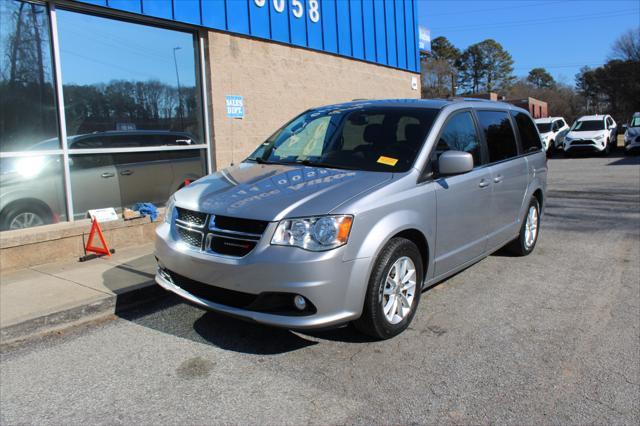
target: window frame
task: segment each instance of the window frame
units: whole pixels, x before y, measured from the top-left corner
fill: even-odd
[[[57,116],[57,128],[60,147],[56,149],[0,152],[0,158],[7,158],[60,155],[63,161],[63,178],[65,197],[66,222],[74,222],[76,213],[74,209],[71,182],[71,167],[69,161],[71,155],[82,155],[191,150],[204,150],[206,160],[204,173],[209,175],[213,170],[214,152],[210,129],[210,121],[212,117],[208,105],[208,89],[210,82],[207,72],[207,53],[205,49],[207,32],[195,26],[176,22],[169,24],[163,20],[147,16],[130,14],[112,9],[103,9],[91,4],[63,1],[20,0],[21,2],[41,5],[46,8],[46,18],[48,22],[50,39],[48,47],[51,51],[53,89],[54,93],[54,105]],[[200,110],[202,131],[201,143],[192,145],[118,148],[89,148],[77,149],[69,148],[66,124],[66,114],[64,101],[57,15],[57,10],[61,10],[115,20],[123,22],[189,33],[193,39],[193,44],[196,90],[201,102]]]

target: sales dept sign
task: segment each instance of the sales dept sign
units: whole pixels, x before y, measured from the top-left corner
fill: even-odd
[[[226,95],[226,102],[227,118],[238,118],[242,119],[244,116],[244,104],[242,96],[230,95]]]

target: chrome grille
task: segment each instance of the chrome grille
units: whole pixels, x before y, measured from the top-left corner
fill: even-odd
[[[190,230],[179,226],[176,227],[178,234],[183,241],[189,245],[195,248],[201,249],[202,246],[203,234],[201,231],[194,230]]]
[[[236,257],[243,257],[253,250],[261,238],[263,233],[269,222],[234,218],[222,216],[212,216],[209,226],[209,230],[205,245],[206,249],[211,252]]]
[[[176,208],[177,212],[177,216],[175,222],[177,233],[181,240],[193,248],[202,249],[202,245],[204,238],[204,227],[206,223],[207,214],[193,211],[181,208]]]
[[[176,207],[177,212],[177,216],[176,220],[183,223],[191,225],[193,227],[201,227],[205,225],[207,214],[203,213]]]

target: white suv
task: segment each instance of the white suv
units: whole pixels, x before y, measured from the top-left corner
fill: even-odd
[[[617,144],[617,124],[610,115],[592,115],[581,117],[575,121],[570,130],[566,135],[564,141],[564,152],[568,154],[576,152],[594,152],[608,154],[614,149]]]
[[[549,153],[556,149],[560,149],[563,147],[563,143],[565,136],[569,131],[569,127],[563,117],[547,117],[545,118],[540,118],[535,120],[536,125],[538,128],[543,144],[545,151],[549,152]]]

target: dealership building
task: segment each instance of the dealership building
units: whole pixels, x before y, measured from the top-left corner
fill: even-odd
[[[142,201],[162,206],[173,191],[204,175],[241,161],[281,125],[310,107],[358,99],[420,98],[417,0],[53,0],[47,1],[3,0],[0,4],[0,242],[3,268],[15,268],[38,262],[82,254],[81,237],[88,232],[88,210],[112,207],[119,211]],[[122,247],[151,240],[153,225],[141,220],[125,222],[121,220],[106,224],[107,239]],[[33,244],[48,247],[46,258],[25,261],[25,252],[33,258]]]

